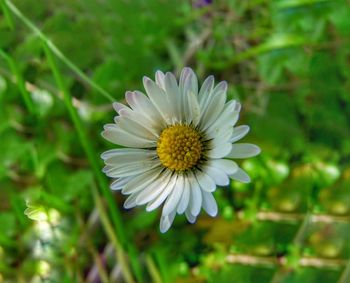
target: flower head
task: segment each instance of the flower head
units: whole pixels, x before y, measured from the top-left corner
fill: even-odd
[[[237,101],[233,100],[226,102],[227,83],[223,81],[214,86],[214,79],[212,75],[206,79],[199,90],[197,78],[193,71],[189,68],[183,68],[178,84],[172,73],[156,72],[155,82],[145,76],[143,81],[147,96],[140,91],[126,92],[126,100],[129,106],[119,103],[113,103],[114,108],[118,114],[115,118],[115,123],[105,125],[102,135],[108,141],[126,147],[106,151],[101,156],[106,165],[103,170],[106,175],[114,179],[111,185],[111,190],[120,190],[124,194],[129,195],[124,205],[125,209],[147,204],[146,210],[151,211],[163,205],[159,231],[165,232],[169,229],[176,215],[185,213],[189,222],[194,223],[202,208],[211,216],[215,216],[218,210],[216,202],[212,194],[218,186],[227,186],[231,179],[243,182],[250,182],[250,177],[230,158],[246,158],[254,156],[260,153],[260,149],[256,145],[244,143],[235,143],[248,133],[249,127],[245,125],[235,126],[238,119],[241,106]]]

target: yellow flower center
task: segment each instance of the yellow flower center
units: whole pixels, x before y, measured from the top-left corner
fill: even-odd
[[[174,125],[163,130],[158,141],[157,146],[157,153],[162,164],[166,167],[173,170],[180,171],[192,168],[193,166],[197,164],[201,157],[202,147],[201,137],[199,133],[195,130],[189,126],[185,125]]]

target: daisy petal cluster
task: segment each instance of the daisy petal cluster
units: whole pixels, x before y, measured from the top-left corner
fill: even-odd
[[[249,158],[261,153],[258,146],[246,143],[235,143],[248,133],[249,129],[247,125],[236,126],[241,108],[240,103],[234,100],[227,101],[227,84],[224,80],[215,85],[213,76],[209,76],[199,88],[197,77],[190,68],[183,68],[178,82],[172,73],[156,72],[155,81],[144,76],[143,82],[146,94],[139,91],[127,92],[125,96],[128,106],[117,102],[112,105],[118,114],[114,119],[114,123],[105,125],[102,136],[109,141],[124,147],[106,151],[101,156],[105,163],[103,171],[107,176],[114,179],[111,185],[111,190],[119,190],[128,197],[124,204],[125,209],[146,204],[146,211],[152,211],[162,206],[162,213],[160,223],[160,230],[163,234],[170,228],[177,214],[185,214],[190,223],[194,223],[202,208],[212,217],[217,215],[218,209],[213,193],[218,186],[228,186],[231,179],[245,183],[250,182],[250,176],[231,159]]]

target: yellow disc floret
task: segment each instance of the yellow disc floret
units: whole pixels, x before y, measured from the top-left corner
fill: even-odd
[[[191,127],[186,125],[173,125],[163,130],[158,141],[157,146],[157,153],[162,164],[166,167],[172,170],[180,171],[189,169],[196,165],[201,158],[202,146],[201,137],[199,133]]]

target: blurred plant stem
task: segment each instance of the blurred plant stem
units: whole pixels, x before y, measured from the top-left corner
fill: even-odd
[[[161,283],[163,282],[160,274],[153,259],[150,255],[146,255],[145,261],[146,263],[146,265],[152,279],[152,282],[155,283]]]
[[[265,256],[259,256],[248,254],[230,254],[225,257],[227,263],[234,264],[240,264],[252,266],[257,266],[271,268],[278,266],[284,268],[287,264],[288,259],[284,256],[277,259],[276,257],[272,256],[271,257]],[[309,267],[323,269],[323,268],[333,270],[338,270],[342,268],[346,263],[346,261],[341,259],[329,259],[325,258],[313,257],[307,256],[309,257],[300,257],[298,262],[300,266],[305,267]],[[274,282],[280,282],[279,280]]]
[[[61,74],[57,66],[51,50],[48,45],[46,40],[43,39],[44,50],[51,69],[57,84],[63,95],[63,99],[78,134],[79,139],[89,161],[103,195],[107,202],[117,234],[122,245],[129,254],[130,258],[136,258],[137,260],[136,250],[132,242],[127,240],[125,232],[123,228],[122,218],[114,200],[111,192],[104,177],[101,172],[97,158],[97,154],[94,150],[92,145],[89,141],[89,138],[84,128],[83,123],[73,105],[71,97],[65,85]],[[131,262],[136,276],[139,282],[142,282],[141,267],[136,259]]]
[[[311,217],[311,215],[309,211],[304,217],[304,219],[300,226],[300,227],[293,241],[293,244],[298,247],[301,247],[306,233],[310,223]]]
[[[102,283],[107,283],[109,282],[108,277],[108,275],[103,263],[100,255],[96,249],[94,245],[89,236],[87,229],[84,224],[83,220],[80,214],[78,212],[77,215],[77,219],[81,228],[83,232],[83,238],[87,248],[93,257],[99,276],[99,280],[100,279]]]
[[[14,28],[14,26],[12,18],[9,10],[7,5],[6,4],[4,0],[0,0],[1,10],[2,8],[5,18],[5,19],[10,29],[13,30]]]
[[[305,265],[305,258],[302,257],[303,251],[303,244],[305,236],[311,220],[311,213],[309,209],[308,211],[299,227],[299,228],[293,240],[291,245],[289,246],[289,250],[287,255],[284,260],[282,267],[275,273],[270,283],[282,283],[286,278],[288,274],[290,269],[297,270],[301,266]],[[319,267],[321,266],[323,267],[328,265],[328,262],[324,263],[323,259],[316,258],[313,262],[311,259],[311,266],[315,265]],[[339,266],[339,263],[333,264],[331,261],[330,266]],[[309,261],[306,257],[307,262],[306,266],[308,266]],[[286,265],[288,268],[284,268]]]
[[[167,283],[171,282],[170,278],[169,277],[169,272],[168,267],[166,261],[164,257],[163,251],[162,251],[155,249],[153,251],[153,257],[159,268],[159,274],[161,274],[162,275],[163,283]],[[155,264],[154,267],[155,269]]]
[[[129,283],[134,282],[132,275],[129,269],[128,262],[128,260],[123,251],[123,249],[116,236],[113,230],[113,228],[108,218],[108,216],[105,210],[101,199],[98,193],[97,188],[93,186],[92,188],[92,192],[95,204],[97,209],[103,226],[107,236],[113,245],[116,253],[116,257],[118,260],[123,271],[123,275],[125,279],[125,281]],[[131,257],[129,261],[134,261],[138,259],[136,258]]]
[[[348,262],[338,282],[339,283],[346,283],[350,282],[350,257],[348,261]]]
[[[273,211],[258,211],[256,214],[256,218],[260,221],[282,222],[289,223],[297,223],[303,220],[306,214],[300,213],[288,213]],[[350,223],[350,218],[347,216],[338,215],[324,214],[310,214],[310,222],[315,223]],[[244,212],[240,210],[237,214],[238,219],[244,219]]]
[[[167,47],[170,58],[171,58],[176,70],[175,72],[178,76],[180,70],[183,68],[183,60],[181,55],[174,41],[169,40],[168,42],[167,40]]]
[[[31,114],[36,117],[36,112],[35,107],[29,93],[26,88],[25,85],[25,81],[21,73],[19,68],[14,59],[10,57],[7,53],[0,49],[0,57],[2,57],[7,63],[11,71],[14,76],[19,89],[25,104],[30,114]]]
[[[9,10],[14,14],[36,35],[43,40],[53,53],[63,62],[74,72],[85,82],[102,95],[111,102],[114,102],[115,100],[107,91],[102,88],[92,80],[83,72],[70,60],[44,35],[28,18],[24,16],[20,10],[18,10],[16,6],[9,0],[1,0],[2,8],[7,19],[11,19],[9,14]],[[9,23],[12,23],[12,20],[8,20]]]

